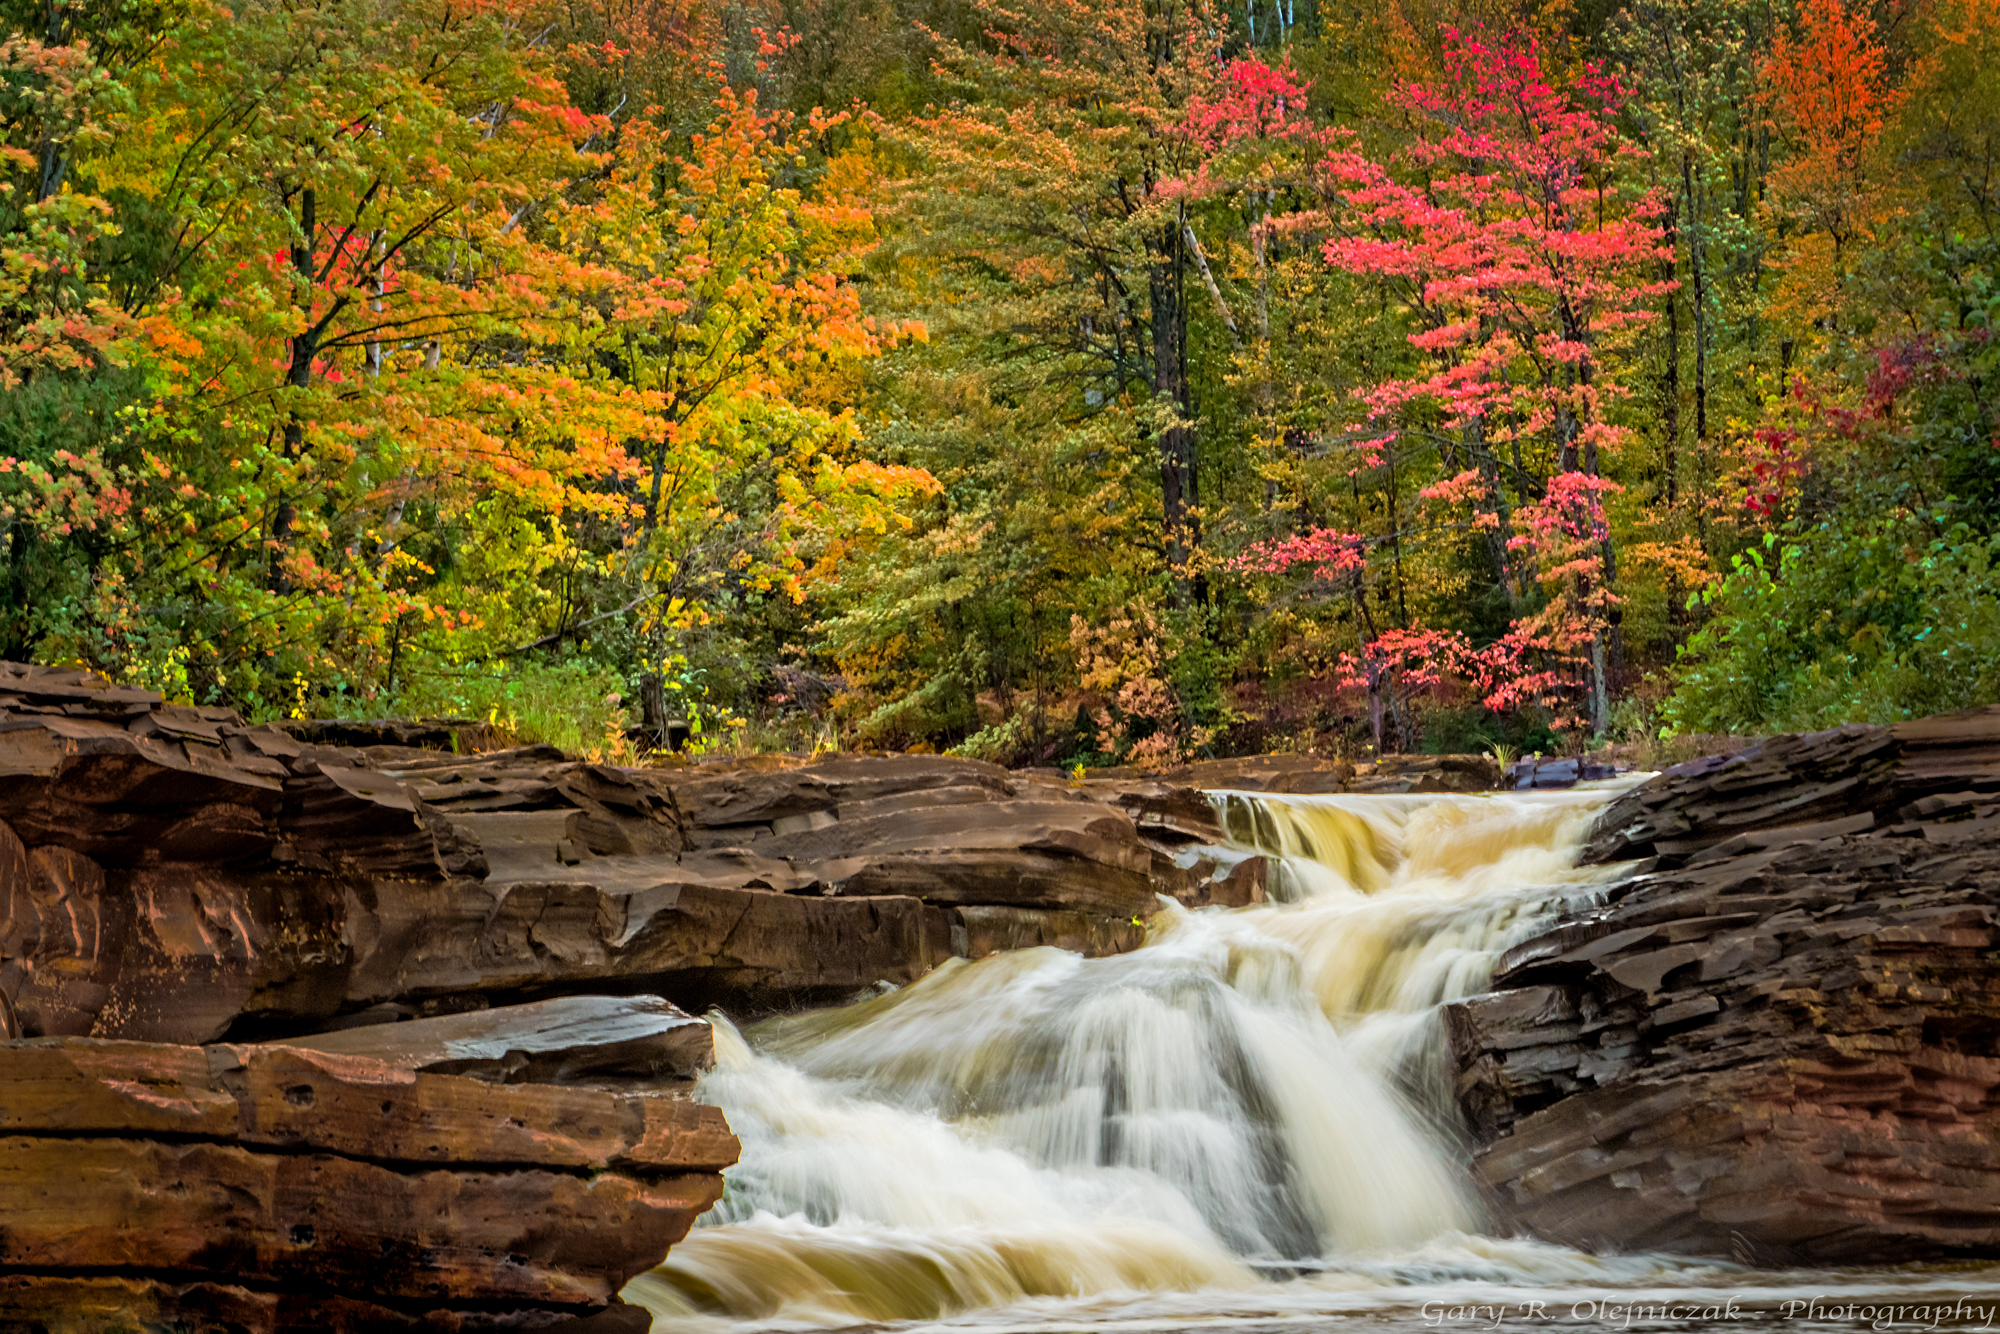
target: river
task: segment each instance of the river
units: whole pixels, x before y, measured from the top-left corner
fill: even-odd
[[[1496,1233],[1472,1189],[1449,1083],[1439,1006],[1485,988],[1497,955],[1615,879],[1616,868],[1577,868],[1575,851],[1607,791],[1476,796],[1213,796],[1236,852],[1272,855],[1272,903],[1237,910],[1163,908],[1140,951],[1099,960],[1041,948],[946,964],[912,986],[844,1007],[737,1028],[715,1015],[717,1062],[699,1094],[724,1108],[744,1147],[723,1201],[659,1268],[626,1288],[663,1334],[746,1334],[760,1330],[1177,1331],[1708,1329],[1752,1323],[1795,1330],[2000,1329],[2000,1267],[1769,1271],[1651,1254],[1601,1256]]]

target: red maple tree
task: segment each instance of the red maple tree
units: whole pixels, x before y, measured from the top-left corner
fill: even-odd
[[[1396,98],[1420,125],[1437,127],[1385,162],[1349,140],[1326,162],[1340,206],[1341,233],[1324,247],[1329,264],[1392,284],[1420,326],[1408,338],[1421,357],[1417,374],[1381,380],[1365,393],[1366,414],[1382,433],[1363,446],[1378,453],[1401,435],[1426,433],[1462,472],[1431,499],[1472,505],[1475,525],[1489,532],[1496,574],[1521,611],[1509,636],[1516,675],[1537,685],[1488,692],[1490,699],[1547,701],[1565,693],[1587,697],[1589,720],[1602,731],[1609,708],[1604,659],[1614,571],[1602,496],[1617,487],[1600,476],[1601,466],[1630,436],[1605,410],[1625,389],[1606,372],[1602,346],[1653,318],[1649,307],[1673,284],[1649,279],[1666,255],[1654,195],[1624,187],[1614,120],[1624,95],[1616,79],[1591,66],[1559,87],[1534,39],[1511,43],[1454,31],[1448,34],[1444,80],[1401,88]]]

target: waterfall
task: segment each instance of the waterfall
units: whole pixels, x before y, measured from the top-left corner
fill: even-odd
[[[986,1308],[1115,1294],[1200,1294],[1207,1305],[1313,1276],[1371,1277],[1599,1263],[1573,1253],[1476,1237],[1481,1217],[1461,1163],[1439,1038],[1438,1006],[1483,988],[1498,954],[1609,877],[1604,868],[1576,868],[1575,849],[1607,793],[1397,797],[1279,796],[1225,792],[1211,796],[1235,852],[1271,856],[1276,903],[1238,910],[1161,908],[1140,951],[1095,961],[1046,947],[945,964],[912,986],[848,1007],[736,1028],[716,1016],[717,1064],[701,1095],[725,1108],[744,1148],[721,1206],[627,1295],[680,1328],[773,1321],[789,1326],[939,1318]]]

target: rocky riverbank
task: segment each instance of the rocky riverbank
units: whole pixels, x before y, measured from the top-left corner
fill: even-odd
[[[1460,1095],[1478,1145],[1474,1168],[1503,1221],[1544,1238],[1589,1247],[1656,1248],[1770,1264],[1876,1262],[2000,1255],[2000,978],[1993,965],[2000,892],[2000,708],[1953,717],[1784,738],[1668,771],[1615,802],[1595,825],[1587,860],[1635,863],[1632,877],[1504,957],[1490,993],[1447,1011]]]
[[[709,1058],[707,1026],[679,1015],[666,1029],[699,1030],[699,1041],[657,1042],[646,1087],[620,1086],[642,1037],[604,1013],[538,1045],[535,1018],[496,1011],[478,1017],[501,1036],[490,1064],[424,1061],[421,1032],[440,1020],[351,1031],[396,1033],[404,1048],[378,1042],[365,1054],[278,1044],[193,1046],[72,1037],[16,1039],[0,1051],[0,1329],[457,1330],[646,1330],[644,1313],[616,1302],[622,1285],[656,1263],[722,1193],[721,1169],[735,1161],[738,1146],[718,1111],[685,1098],[686,1083]],[[566,1059],[525,1072],[527,1048]],[[610,1045],[590,1040],[591,1024],[624,1030]],[[604,1051],[623,1042],[623,1062]]]
[[[0,1328],[381,1329],[645,1328],[644,1314],[616,1302],[623,1283],[657,1262],[716,1198],[737,1146],[717,1112],[684,1096],[712,1055],[710,1029],[668,1003],[768,1008],[832,1000],[915,978],[947,957],[1046,942],[1103,954],[1135,946],[1161,891],[1195,903],[1260,898],[1261,861],[1216,865],[1185,852],[1213,835],[1201,802],[1168,792],[1124,807],[1061,783],[1018,779],[991,765],[936,759],[773,760],[656,771],[579,763],[544,747],[461,754],[491,737],[407,724],[249,727],[227,711],[181,707],[74,672],[0,666]]]
[[[163,706],[156,697],[64,673],[7,666],[0,673],[0,1015],[13,1034],[95,1036],[185,1043],[295,1035],[362,1012],[380,1020],[580,991],[658,991],[692,1008],[718,1001],[751,1009],[840,999],[881,982],[906,983],[949,956],[1037,942],[1108,952],[1134,946],[1160,892],[1192,903],[1253,901],[1262,894],[1260,861],[1221,866],[1186,854],[1217,834],[1205,804],[1191,793],[1102,794],[972,761],[927,758],[757,759],[676,769],[623,769],[578,762],[541,746],[470,755],[396,745],[330,745],[279,727],[247,727],[226,711]]]
[[[481,725],[311,722],[253,727],[224,710],[179,707],[78,673],[0,664],[0,1304],[0,1329],[39,1329],[58,1311],[79,1327],[643,1329],[616,1292],[659,1259],[717,1197],[737,1145],[718,1114],[686,1096],[713,1054],[704,1006],[751,1014],[837,1002],[915,980],[944,960],[1044,944],[1100,956],[1135,949],[1162,895],[1192,907],[1261,902],[1265,859],[1228,852],[1207,791],[1413,793],[1561,785],[1599,775],[1573,763],[1498,767],[1480,756],[1393,758],[1361,767],[1302,755],[1209,761],[1166,774],[1021,772],[936,756],[765,757],[662,768],[616,768],[501,741]],[[1650,857],[1647,872],[1509,959],[1496,991],[1450,1016],[1485,1181],[1521,1225],[1570,1240],[1717,1249],[1716,1192],[1743,1152],[1752,1103],[1817,1098],[1821,1121],[1876,1115],[1894,1086],[1912,1177],[1849,1172],[1876,1200],[1918,1179],[1931,1204],[1904,1208],[1909,1254],[1982,1248],[1952,1190],[1979,1191],[1991,1033],[1978,969],[1987,918],[1963,916],[1976,865],[1983,806],[1986,721],[1940,731],[1852,729],[1677,771],[1617,803],[1591,849],[1599,861]],[[1863,1254],[1877,1233],[1745,1224],[1737,1211],[1726,1248],[1765,1257]],[[1848,982],[1812,981],[1811,968],[1866,971],[1870,1010],[1852,1009]]]
[[[182,707],[75,672],[0,664],[0,1294],[0,1328],[40,1329],[58,1312],[78,1328],[643,1328],[643,1317],[615,1300],[622,1283],[656,1262],[715,1198],[736,1146],[717,1113],[684,1096],[711,1056],[709,1029],[667,1002],[758,1011],[835,1001],[916,978],[947,958],[1046,944],[1102,955],[1135,948],[1162,893],[1190,905],[1261,900],[1264,860],[1202,854],[1222,833],[1189,777],[1014,775],[989,764],[931,757],[769,758],[646,770],[581,763],[545,747],[481,750],[499,740],[478,725],[308,723],[252,727],[225,710]],[[1203,776],[1248,787],[1335,791],[1358,782],[1437,786],[1435,774],[1369,775],[1323,761],[1276,760]]]

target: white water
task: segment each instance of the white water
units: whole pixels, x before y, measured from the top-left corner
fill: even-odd
[[[657,1330],[807,1329],[910,1321],[998,1329],[1309,1328],[1342,1313],[1436,1328],[1429,1306],[1514,1301],[1527,1288],[1570,1309],[1579,1294],[1734,1283],[1733,1271],[1642,1256],[1604,1259],[1537,1243],[1486,1237],[1456,1139],[1437,1020],[1440,1004],[1482,990],[1498,954],[1613,874],[1574,866],[1576,845],[1607,793],[1426,797],[1215,797],[1233,841],[1278,856],[1272,905],[1229,911],[1162,908],[1141,951],[1098,961],[1044,948],[946,964],[907,989],[842,1009],[769,1022],[743,1034],[716,1018],[718,1062],[702,1095],[725,1108],[744,1149],[721,1206],[625,1297],[653,1309]]]

